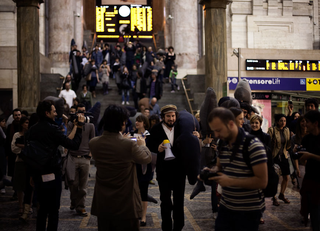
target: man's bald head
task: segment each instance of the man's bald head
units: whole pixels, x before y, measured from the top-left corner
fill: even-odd
[[[151,101],[151,104],[154,106],[156,104],[157,100],[156,96],[155,98],[154,96]]]

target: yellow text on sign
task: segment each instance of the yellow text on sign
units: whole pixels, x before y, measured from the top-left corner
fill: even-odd
[[[307,84],[306,90],[309,91],[320,91],[320,78],[307,78],[306,81],[306,86]]]

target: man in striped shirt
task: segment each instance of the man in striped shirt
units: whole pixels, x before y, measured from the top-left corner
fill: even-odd
[[[208,119],[209,126],[214,132],[216,137],[224,141],[219,152],[216,169],[210,171],[219,171],[218,176],[210,178],[208,180],[214,180],[222,186],[222,197],[218,214],[215,225],[215,231],[221,230],[254,231],[258,230],[261,213],[265,209],[265,204],[261,189],[264,189],[267,185],[267,159],[266,152],[262,143],[256,138],[252,139],[248,146],[248,150],[246,154],[249,156],[250,164],[249,167],[246,160],[243,156],[243,146],[248,134],[242,129],[237,127],[234,116],[230,110],[223,108],[216,108],[209,114]]]

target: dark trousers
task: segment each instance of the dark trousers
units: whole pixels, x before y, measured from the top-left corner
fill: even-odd
[[[139,231],[139,220],[137,217],[136,219],[120,220],[113,219],[113,220],[106,219],[105,217],[98,217],[98,231]]]
[[[30,184],[30,173],[27,169],[26,174],[26,187],[24,193],[24,204],[32,205],[31,204],[31,200],[33,191],[33,187]]]
[[[258,231],[260,218],[261,218],[261,211],[236,211],[230,210],[220,205],[218,213],[218,216],[215,223],[215,231]]]
[[[61,193],[62,187],[62,183],[61,176],[55,174],[55,180],[48,182],[42,182],[42,180],[38,179],[35,181],[38,198],[39,205],[39,209],[37,214],[37,218],[36,231],[46,231],[46,221],[48,217],[48,224],[47,231],[57,231],[58,229],[59,213]]]
[[[218,212],[218,199],[216,193],[217,183],[214,181],[212,181],[211,190],[211,195],[212,211],[213,213]]]
[[[175,177],[167,181],[158,181],[159,185],[161,205],[162,229],[162,230],[167,231],[181,231],[184,226],[184,203],[185,181],[185,176],[179,178]],[[173,195],[173,202],[172,204],[171,197],[171,192]],[[172,228],[172,217],[174,223]],[[171,218],[171,213],[173,210],[173,215]]]

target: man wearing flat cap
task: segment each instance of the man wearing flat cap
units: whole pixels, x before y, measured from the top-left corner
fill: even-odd
[[[182,155],[176,144],[177,137],[179,136],[178,126],[175,126],[178,114],[176,105],[167,105],[161,108],[161,114],[162,122],[154,126],[150,132],[148,144],[150,151],[157,154],[157,161],[156,166],[157,180],[159,184],[161,206],[162,230],[167,231],[173,231],[182,230],[184,223],[184,201],[185,181],[186,175],[183,168]],[[164,140],[170,140],[171,151],[175,158],[170,160],[166,158]],[[171,201],[171,195],[173,195],[173,201]]]

